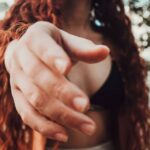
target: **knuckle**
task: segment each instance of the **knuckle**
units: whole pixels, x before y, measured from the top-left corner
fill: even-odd
[[[43,135],[47,136],[49,133],[48,128],[47,130],[47,126],[42,126],[40,127],[39,128],[39,132]]]
[[[57,56],[56,55],[52,53],[52,51],[48,49],[48,50],[41,53],[41,59],[42,57],[45,61],[46,62],[49,64],[53,64],[52,63]],[[47,47],[44,48],[47,49]],[[50,60],[51,60],[51,61],[50,62]]]
[[[44,30],[48,28],[49,29],[55,28],[54,27],[54,25],[48,22],[44,21],[39,21],[35,23],[29,27],[26,33],[27,36],[30,37],[35,37],[36,34],[37,36],[37,34],[42,32],[40,31],[46,31]]]
[[[67,65],[65,66],[67,66],[65,71],[64,74],[66,77],[68,75],[72,67],[72,63],[71,60],[67,59],[69,60],[65,62],[67,62]]]
[[[60,122],[63,123],[67,115],[67,112],[64,107],[60,106],[57,108],[56,106],[56,109],[51,116],[54,120],[58,121],[62,121]]]
[[[37,36],[38,38],[38,32],[37,28],[33,27],[35,26],[33,24],[32,26],[28,28],[25,34],[21,37],[20,41],[24,43],[25,45],[32,46],[33,45],[33,41]]]
[[[32,45],[33,39],[35,39],[41,35],[43,33],[51,33],[53,29],[54,30],[56,28],[53,24],[45,21],[39,21],[30,26],[26,32],[21,39],[25,42],[25,43],[30,44]]]
[[[58,33],[58,31],[57,27],[53,24],[49,22],[44,21],[40,21],[36,23],[33,25],[34,30],[35,29],[40,29],[47,33],[49,33],[49,35],[53,35],[55,33],[56,35],[56,30]]]
[[[66,86],[67,86],[65,82],[66,81],[57,81],[53,86],[53,92],[58,99],[61,99],[64,94],[65,94]]]
[[[40,91],[36,89],[36,90],[33,91],[33,90],[30,92],[28,92],[28,96],[29,100],[34,107],[39,108],[43,105],[43,97]]]
[[[52,33],[55,29],[56,31],[56,26],[53,24],[49,22],[44,21],[40,21],[36,23],[35,22],[35,26],[38,28],[44,29],[42,30],[44,31],[48,31],[48,33]]]
[[[29,46],[33,45],[33,40],[35,36],[35,32],[30,29],[28,29],[26,33],[24,35],[21,40],[22,40],[25,45],[31,45]]]
[[[39,74],[38,73],[42,70],[41,69],[40,65],[41,67],[40,63],[37,62],[37,61],[34,61],[30,62],[30,65],[27,70],[27,74],[30,76],[34,76]],[[38,66],[38,67],[37,68],[37,66]]]
[[[68,110],[63,110],[63,108],[60,115],[60,119],[64,121],[65,123],[67,121],[70,115],[70,111]]]

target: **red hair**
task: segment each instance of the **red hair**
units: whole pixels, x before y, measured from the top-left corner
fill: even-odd
[[[115,60],[122,75],[125,87],[125,100],[121,107],[118,110],[117,125],[118,123],[118,135],[116,138],[119,150],[150,150],[150,113],[148,105],[148,89],[145,82],[147,73],[145,68],[144,61],[140,58],[138,48],[135,42],[133,35],[131,31],[131,23],[129,19],[125,14],[123,4],[121,0],[108,0],[104,6],[97,12],[97,17],[105,22],[107,28],[103,28],[100,32],[102,32],[119,48],[112,52],[112,56],[114,60]],[[8,75],[4,65],[4,53],[8,43],[14,39],[20,37],[25,31],[28,25],[26,24],[31,24],[41,20],[44,21],[54,22],[54,18],[57,18],[59,7],[59,5],[53,7],[51,0],[25,0],[17,0],[10,10],[8,12],[4,20],[0,21],[0,30],[1,28],[0,37],[0,91],[0,150],[29,150],[32,144],[32,136],[31,129],[24,125],[16,111],[10,89],[9,79],[9,75]],[[28,140],[25,138],[28,134]],[[105,3],[103,0],[101,3]]]

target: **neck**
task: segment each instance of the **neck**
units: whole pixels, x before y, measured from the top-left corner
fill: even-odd
[[[91,4],[91,0],[79,0],[81,1],[75,0],[65,0],[62,8],[61,9],[62,14],[61,17],[60,21],[61,27],[61,28],[65,29],[82,30],[88,28],[90,25],[90,16]]]

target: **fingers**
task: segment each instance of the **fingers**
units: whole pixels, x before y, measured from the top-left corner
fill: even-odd
[[[22,43],[28,47],[38,58],[50,68],[54,71],[57,71],[61,74],[67,74],[67,73],[70,69],[72,64],[71,60],[68,56],[64,49],[58,44],[59,39],[56,37],[58,37],[57,35],[58,31],[54,29],[57,29],[55,28],[51,29],[55,31],[52,32],[55,32],[55,38],[57,38],[58,39],[53,39],[52,35],[50,35],[48,31],[46,32],[40,32],[41,29],[40,29],[35,32],[31,31],[32,32],[32,36],[30,32],[30,34],[25,34],[23,38],[22,40],[21,38]],[[43,38],[39,38],[39,34],[41,37]],[[32,40],[29,40],[30,39]]]
[[[15,70],[16,74],[13,76],[11,76],[13,80],[13,81],[17,87],[24,95],[24,96],[27,100],[35,109],[39,110],[41,108],[41,104],[46,103],[47,103],[47,100],[50,100],[48,101],[52,100],[45,94],[43,90],[36,86],[33,82],[33,80],[31,80],[28,76],[24,74],[22,70],[19,69],[21,68],[15,68]]]
[[[33,52],[46,64],[51,68],[55,68],[54,69],[64,73],[68,72],[69,69],[71,65],[71,61],[69,57],[73,60],[79,61],[77,60],[84,61],[89,63],[93,63],[101,61],[106,58],[109,53],[109,49],[107,46],[103,45],[97,45],[95,44],[91,41],[87,39],[75,36],[64,31],[59,29],[50,23],[44,22],[39,22],[32,26],[23,39],[27,39],[24,41],[28,41],[26,43]],[[39,41],[39,34],[42,37]]]
[[[66,106],[62,103],[61,103],[58,101],[54,101],[53,104],[50,109],[44,109],[46,115],[47,113],[47,116],[51,116],[49,117],[54,121],[59,123],[60,124],[69,128],[72,128],[78,130],[83,133],[87,135],[92,135],[95,131],[96,126],[94,121],[85,115],[81,113],[77,112],[76,112],[70,108]]]
[[[89,135],[93,133],[95,129],[95,125],[93,121],[88,117],[87,116],[82,114],[75,111],[63,104],[63,101],[55,99],[57,98],[55,97],[50,97],[46,96],[44,92],[33,84],[32,80],[29,79],[21,70],[14,68],[14,70],[16,73],[15,77],[14,75],[13,77],[13,81],[16,85],[24,94],[26,98],[26,102],[27,100],[35,109],[48,118],[51,119],[56,122],[65,126],[77,129],[86,134],[90,134]],[[21,106],[21,103],[24,107],[24,105],[21,99],[20,104]],[[89,127],[84,127],[82,126],[85,125]],[[17,107],[20,108],[20,106]]]
[[[35,86],[32,83],[26,76],[18,72],[17,71],[17,76],[14,77],[17,77],[13,79],[13,80],[18,88],[25,94],[27,98],[25,100],[32,104],[33,107],[35,108],[42,114],[48,118],[60,124],[69,128],[73,128],[78,130],[88,135],[92,135],[94,132],[95,128],[95,124],[90,118],[85,115],[84,115],[81,113],[76,112],[62,103],[63,102],[54,98],[49,98],[49,99],[43,94],[41,90],[40,90]],[[22,104],[22,106],[26,106],[25,102],[22,101],[22,97],[19,106],[18,102],[16,106],[18,108],[20,108]],[[33,123],[25,120],[25,122],[29,125],[34,129],[36,127],[32,126]],[[20,110],[24,109],[22,108],[17,111],[21,113]],[[16,98],[18,96],[16,95],[12,95]],[[24,113],[29,115],[29,112],[26,112]],[[17,102],[17,99],[15,99],[15,102]]]
[[[28,77],[25,77],[24,72],[25,74],[31,78],[32,78],[32,82],[33,82],[50,97],[54,97],[62,101],[67,105],[77,110],[82,112],[87,110],[89,107],[89,100],[87,96],[75,85],[68,81],[64,76],[60,75],[58,75],[49,70],[24,46],[23,46],[22,50],[17,53],[19,56],[17,57],[21,68],[22,68],[24,73],[22,73],[20,72],[16,73],[18,70],[19,69],[14,69],[16,76],[13,78],[17,78],[16,80],[19,82],[20,86],[20,87],[24,87],[26,84],[30,85],[31,81],[27,79],[23,79]],[[39,94],[37,93],[41,93],[37,90],[34,90],[33,86],[32,88],[29,88],[29,87],[25,90],[30,89],[33,94],[30,94],[34,100],[33,100],[35,105],[36,104],[40,103],[40,106],[42,106],[41,103],[46,103],[46,101],[39,102]],[[30,62],[30,65],[25,65],[29,63],[27,62]],[[22,57],[24,56],[29,56],[27,57]],[[22,81],[26,81],[26,83],[25,83]],[[28,99],[31,99],[31,97],[29,98],[28,96]],[[16,66],[16,65],[17,64],[13,65]],[[34,106],[37,107],[39,106]]]
[[[77,129],[82,132],[86,134],[90,135],[94,132],[95,128],[95,124],[90,118],[85,115],[84,115],[81,113],[77,112],[70,108],[65,105],[64,104],[62,100],[57,100],[56,97],[52,97],[48,98],[44,93],[44,92],[34,85],[32,81],[20,70],[20,71],[16,69],[17,71],[13,79],[13,81],[18,88],[23,92],[26,97],[26,101],[27,101],[36,109],[42,114],[48,118],[64,126],[65,126]],[[23,107],[24,103],[21,99],[20,104],[18,107],[19,109],[21,104]],[[30,121],[28,124],[32,124]]]
[[[98,62],[104,59],[109,53],[109,48],[103,45],[97,45],[92,42],[92,41],[79,37],[75,36],[57,28],[57,27],[50,23],[44,22],[40,22],[36,24],[31,28],[33,32],[31,33],[36,33],[38,30],[44,32],[38,32],[37,36],[34,36],[35,39],[35,37],[39,37],[39,35],[43,33],[48,34],[48,36],[49,36],[57,42],[57,44],[61,45],[67,52],[72,58],[76,58],[76,60],[79,60],[84,61],[89,63]],[[34,39],[30,38],[28,39],[33,39],[29,41],[31,41]],[[35,30],[36,29],[37,29],[36,32],[34,32]],[[34,43],[37,44],[37,42]]]
[[[46,22],[39,22],[30,27],[25,34],[19,41],[20,45],[20,48],[18,45],[18,50],[24,45],[26,45],[38,58],[50,68],[54,71],[67,75],[68,71],[69,71],[72,64],[70,59],[78,61],[79,60],[91,63],[97,62],[102,60],[107,56],[109,52],[109,48],[103,45],[95,45],[92,41],[79,37],[70,34],[64,31],[58,29],[58,28],[51,24]],[[9,52],[7,49],[6,53],[8,56],[7,51],[10,55],[10,50],[14,49],[15,44],[10,44],[9,48],[8,46]],[[68,58],[68,54],[70,55]],[[11,67],[6,67],[9,68]]]
[[[84,62],[93,63],[98,62],[104,59],[108,56],[109,52],[110,51],[108,47],[104,45],[97,45],[95,44],[91,41],[87,39],[79,37],[76,36],[68,33],[61,30],[60,31],[62,39],[62,45],[65,50],[67,50],[68,53],[71,57],[76,59],[77,60],[86,61]]]
[[[13,86],[12,89],[12,95],[13,95],[16,108],[22,119],[24,123],[31,127],[32,129],[37,131],[41,133],[43,135],[51,139],[57,140],[62,142],[66,142],[68,139],[67,134],[64,128],[61,126],[47,119],[35,111],[33,108],[27,101],[23,95],[19,90],[15,89],[15,87],[11,84]]]
[[[88,96],[78,87],[74,84],[65,79],[63,80],[58,83],[56,83],[51,92],[55,94],[52,94],[60,100],[64,102],[63,103],[80,112],[85,112],[89,109],[90,105],[90,102]]]

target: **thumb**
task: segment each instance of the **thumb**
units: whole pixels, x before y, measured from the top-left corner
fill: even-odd
[[[87,39],[76,36],[68,33],[64,31],[60,30],[62,41],[62,45],[63,47],[71,57],[77,61],[83,61],[89,63],[95,63],[101,61],[107,57],[110,51],[108,47],[103,45],[97,45],[95,44],[91,41]]]

